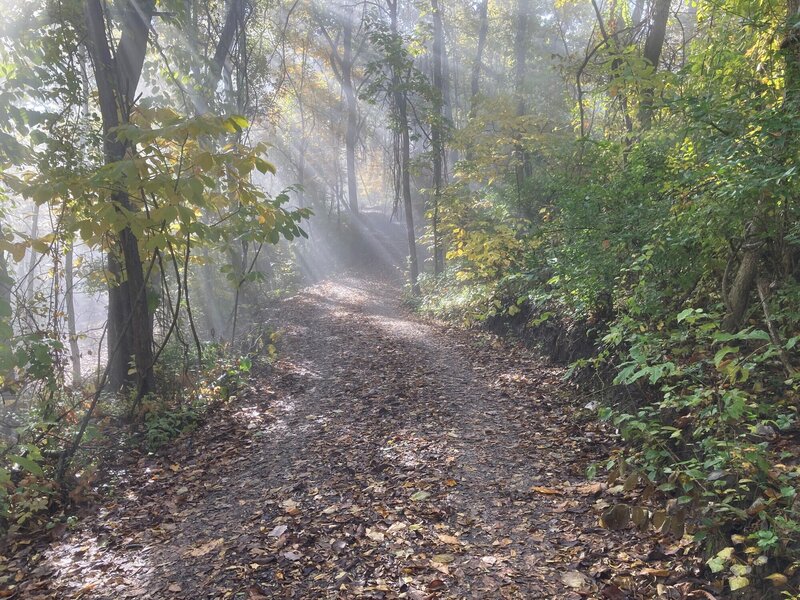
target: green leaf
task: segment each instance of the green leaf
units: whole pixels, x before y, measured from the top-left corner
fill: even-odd
[[[735,353],[739,353],[739,348],[732,346],[723,346],[715,355],[713,360],[715,367],[719,368],[720,365],[728,354]]]
[[[20,467],[32,474],[42,477],[44,476],[44,472],[39,464],[28,458],[16,455],[7,455],[7,458],[10,462],[15,463]]]
[[[276,167],[271,163],[261,158],[256,157],[255,161],[255,165],[259,172],[263,174],[270,173],[275,174],[277,171]]]
[[[748,578],[741,576],[733,576],[728,579],[730,590],[735,591],[747,587],[750,583]]]

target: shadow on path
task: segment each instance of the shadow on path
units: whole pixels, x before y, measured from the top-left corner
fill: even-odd
[[[274,372],[257,380],[252,389],[175,449],[172,459],[141,458],[129,468],[137,474],[75,531],[32,557],[24,598],[413,598],[581,598],[597,596],[612,576],[629,574],[631,597],[643,597],[655,579],[635,580],[633,562],[650,551],[656,542],[632,531],[614,533],[598,528],[594,505],[600,486],[587,486],[580,473],[602,450],[602,437],[577,422],[562,396],[553,392],[559,376],[523,352],[497,342],[423,322],[403,311],[396,286],[342,277],[313,286],[276,307],[276,321],[286,324]]]

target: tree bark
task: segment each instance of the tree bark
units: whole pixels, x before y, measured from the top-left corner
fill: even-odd
[[[525,100],[525,82],[527,70],[527,55],[529,43],[529,37],[528,32],[530,12],[530,0],[517,0],[517,20],[514,47],[514,86],[517,103],[516,117],[522,117],[526,114],[527,108]],[[531,175],[531,167],[528,155],[521,141],[517,141],[514,152],[516,156],[515,169],[518,195],[523,180]]]
[[[651,21],[651,25],[644,45],[643,57],[651,67],[650,73],[654,75],[658,68],[659,62],[665,39],[667,23],[669,18],[671,4],[671,0],[655,0]],[[653,97],[654,91],[652,86],[646,86],[643,92],[639,114],[639,119],[643,130],[649,129],[652,121],[653,103]]]
[[[442,21],[438,0],[431,0],[434,36],[433,41],[433,85],[435,97],[434,102],[434,113],[431,131],[431,137],[433,158],[432,165],[434,192],[432,212],[432,230],[434,246],[434,275],[440,275],[444,270],[444,254],[440,238],[439,223],[439,215],[443,184],[444,140],[444,102],[443,75],[442,71],[444,52],[444,41]]]
[[[215,49],[214,56],[207,76],[205,85],[207,94],[210,102],[213,97],[222,75],[225,63],[229,56],[234,43],[236,39],[240,23],[244,17],[244,0],[231,0],[221,34]]]
[[[470,82],[470,116],[474,116],[476,99],[480,91],[480,78],[482,67],[483,55],[488,34],[488,0],[482,0],[478,6],[479,26],[476,54],[472,66]]]
[[[488,0],[482,0],[478,6],[479,26],[476,53],[472,64],[470,82],[470,94],[468,120],[474,119],[477,114],[477,103],[480,90],[481,75],[483,64],[483,56],[488,35]],[[470,147],[466,153],[467,160],[474,159],[474,151]]]
[[[734,333],[741,328],[750,301],[750,297],[758,272],[762,251],[762,245],[755,241],[750,243],[744,251],[732,285],[729,290],[722,290],[728,310],[721,327],[727,332]]]
[[[81,360],[76,326],[76,322],[74,298],[74,255],[73,242],[69,240],[65,257],[65,264],[64,268],[65,278],[65,303],[67,323],[67,332],[69,340],[72,368],[72,384],[74,388],[81,384],[82,377]]]
[[[722,324],[723,329],[729,332],[734,332],[740,328],[759,274],[760,264],[764,246],[763,241],[747,239],[756,237],[751,234],[745,240],[743,255],[732,286],[728,291],[723,280],[723,298],[726,304],[727,312]],[[786,62],[785,77],[785,93],[783,109],[791,116],[796,117],[799,99],[798,88],[800,84],[800,32],[797,27],[800,23],[800,0],[787,0],[786,37],[780,46]],[[753,230],[756,226],[752,221],[747,228]]]
[[[139,398],[155,389],[153,367],[153,334],[147,299],[145,277],[137,239],[130,227],[126,227],[117,235],[109,254],[109,271],[118,279],[109,289],[108,347],[109,351],[109,383],[112,389],[118,390],[127,385],[135,385]],[[123,8],[120,41],[113,56],[106,30],[105,15],[100,0],[86,0],[85,8],[88,27],[88,45],[93,64],[103,124],[105,162],[109,164],[123,160],[130,148],[117,138],[114,129],[128,120],[143,66],[154,5],[154,0],[146,0],[138,3],[126,2]],[[128,211],[135,210],[126,191],[120,188],[112,192],[111,201],[117,209]],[[128,365],[132,355],[135,367],[131,373]]]
[[[3,310],[10,311],[12,296],[12,279],[9,271],[7,258],[4,251],[0,250],[0,319],[2,319],[6,316],[3,312]],[[0,228],[0,235],[2,235],[2,228]]]
[[[393,99],[396,111],[398,127],[401,139],[400,147],[402,195],[404,208],[409,249],[409,260],[411,287],[413,295],[419,295],[420,291],[418,280],[419,272],[416,244],[410,182],[410,139],[407,109],[407,101],[403,87],[398,64],[393,64],[392,69],[392,83]],[[399,0],[387,0],[390,14],[390,27],[392,38],[399,39],[397,7]]]
[[[354,214],[358,214],[359,210],[355,153],[357,141],[358,111],[357,100],[353,86],[352,77],[353,60],[352,55],[352,23],[350,15],[346,15],[343,27],[342,80],[342,89],[345,97],[347,114],[346,143],[346,158],[348,193],[348,198],[350,209]]]
[[[26,281],[25,286],[25,292],[24,296],[27,302],[31,302],[35,291],[35,275],[37,263],[37,252],[30,248],[30,254],[27,271],[25,277]],[[33,241],[38,238],[40,209],[40,204],[34,204],[33,213],[31,217],[30,237]]]

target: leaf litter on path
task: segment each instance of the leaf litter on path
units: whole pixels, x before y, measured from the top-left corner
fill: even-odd
[[[118,490],[72,531],[64,530],[58,538],[10,541],[0,565],[14,575],[13,593],[28,598],[124,598],[145,595],[155,598],[580,598],[598,594],[604,598],[683,597],[702,586],[695,562],[678,540],[627,524],[620,508],[615,530],[600,527],[620,503],[603,482],[584,480],[585,468],[614,449],[615,440],[599,425],[586,420],[562,388],[561,373],[525,349],[487,336],[427,323],[406,313],[397,303],[399,293],[392,285],[344,278],[319,284],[276,306],[265,316],[285,328],[279,361],[197,431],[161,456],[132,455]],[[625,496],[637,494],[635,486],[616,492]]]

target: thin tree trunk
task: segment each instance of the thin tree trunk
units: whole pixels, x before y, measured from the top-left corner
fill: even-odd
[[[529,0],[517,0],[517,22],[514,45],[514,86],[517,103],[516,115],[523,118],[527,110],[525,99],[525,82],[527,70],[527,54],[529,42],[528,30],[530,11]],[[517,141],[514,152],[516,156],[515,170],[518,196],[523,179],[531,175],[530,161],[527,153],[521,142]]]
[[[470,96],[468,120],[473,119],[477,113],[477,103],[480,90],[481,73],[483,66],[483,56],[488,35],[488,0],[481,0],[478,8],[479,18],[479,27],[476,54],[472,65],[470,81]],[[474,158],[474,152],[471,148],[467,150],[467,160]]]
[[[0,250],[0,320],[8,316],[2,311],[10,311],[12,295],[12,279],[9,270],[8,261],[4,251]],[[1,228],[0,233],[2,233]]]
[[[472,66],[470,82],[470,116],[474,116],[476,99],[480,91],[480,78],[482,67],[483,55],[488,34],[488,0],[481,0],[478,8],[479,22],[478,38],[475,58]]]
[[[453,115],[453,105],[456,99],[453,89],[458,86],[451,86],[451,75],[450,62],[447,50],[447,36],[444,34],[445,30],[443,26],[442,43],[442,88],[443,112],[447,126],[450,127],[454,124]],[[449,180],[449,167],[456,164],[459,159],[458,149],[454,145],[448,145],[444,154],[444,165],[443,170],[445,183]],[[439,11],[440,21],[444,18]],[[457,74],[457,65],[455,72]]]
[[[392,71],[392,80],[393,96],[401,139],[400,145],[402,194],[405,215],[409,252],[409,261],[411,286],[413,295],[419,295],[420,291],[418,280],[419,272],[416,243],[410,181],[410,139],[407,109],[407,100],[402,86],[401,75],[398,71],[399,67],[394,65]],[[394,38],[398,38],[398,26],[397,5],[399,0],[387,0],[390,11],[390,21],[391,33]]]
[[[757,279],[756,285],[764,316],[770,338],[777,351],[787,377],[792,377],[796,371],[789,356],[784,347],[784,344],[772,317],[769,305],[770,285],[766,278],[759,276]]]
[[[25,299],[29,302],[32,300],[35,289],[35,274],[37,263],[37,253],[31,248],[26,276],[25,291]],[[31,217],[31,221],[30,236],[33,241],[39,237],[39,227],[40,205],[35,203],[33,209],[33,213]]]
[[[206,93],[211,100],[222,76],[225,63],[229,56],[234,43],[236,41],[240,23],[244,17],[244,0],[230,0],[230,2],[223,29],[220,35],[205,83]]]
[[[671,0],[655,0],[650,29],[645,42],[643,56],[651,68],[651,75],[655,74],[657,70],[666,35],[666,28],[670,12]],[[646,86],[643,92],[639,114],[639,118],[643,131],[650,128],[652,120],[654,90],[652,86]]]
[[[82,377],[81,360],[76,325],[74,298],[74,253],[73,242],[69,240],[65,257],[64,275],[65,277],[65,299],[67,323],[67,330],[71,355],[72,371],[72,384],[74,388],[81,384]]]
[[[342,81],[342,87],[346,102],[347,117],[346,140],[346,158],[348,193],[348,200],[351,211],[355,214],[359,213],[356,167],[355,160],[355,153],[357,141],[358,110],[357,99],[353,88],[352,77],[352,22],[347,14],[343,27]]]
[[[434,36],[433,40],[433,88],[436,95],[435,106],[431,135],[433,158],[433,174],[434,194],[432,212],[432,229],[434,245],[433,251],[434,259],[434,275],[442,274],[444,267],[444,254],[440,238],[439,223],[439,215],[443,184],[444,134],[444,114],[443,109],[444,97],[442,67],[444,51],[443,29],[438,0],[431,0]]]

